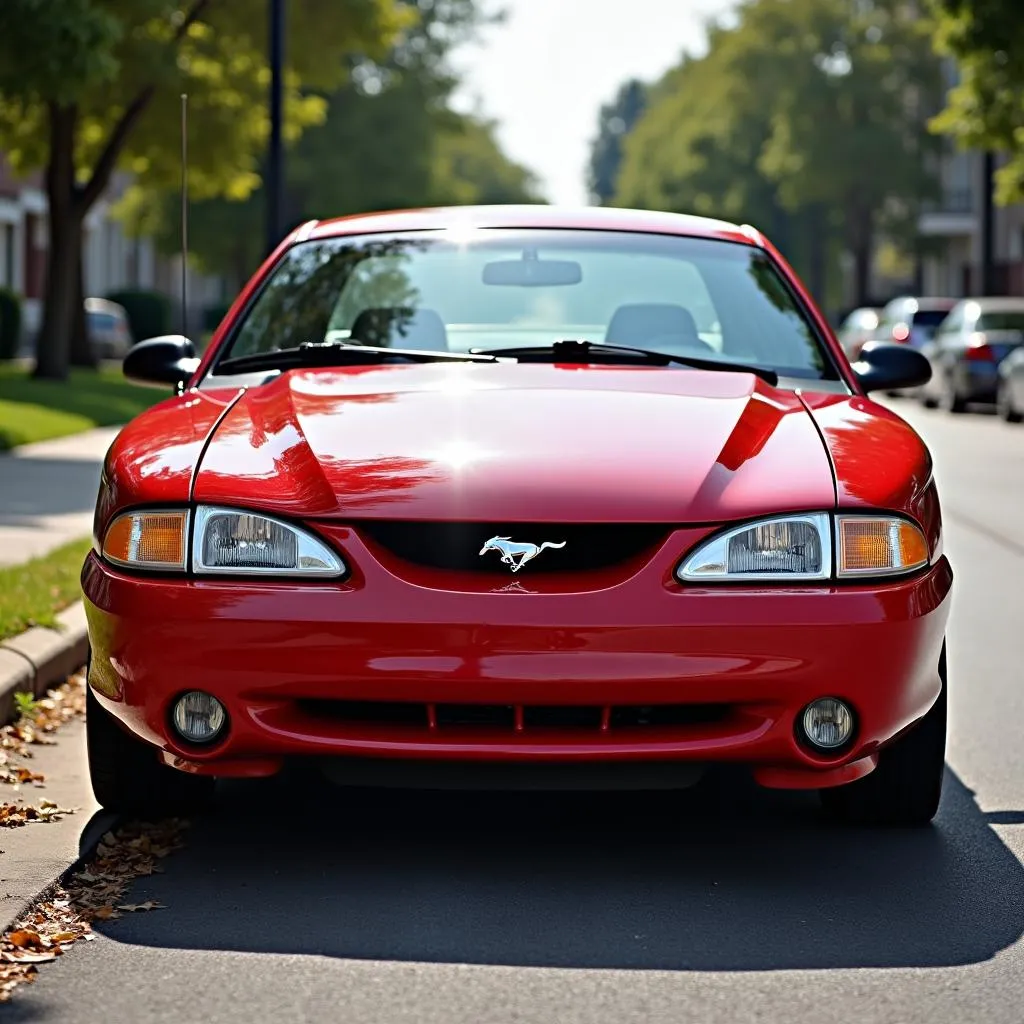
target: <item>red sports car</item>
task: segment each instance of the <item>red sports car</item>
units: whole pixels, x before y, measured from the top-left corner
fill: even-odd
[[[115,810],[195,805],[209,797],[215,777],[272,775],[289,757],[313,758],[342,783],[480,787],[686,787],[713,763],[745,763],[764,786],[820,789],[827,810],[849,822],[927,824],[940,802],[946,730],[945,634],[952,581],[929,452],[915,431],[866,393],[920,385],[931,371],[910,347],[871,342],[853,367],[783,257],[754,229],[711,220],[635,211],[502,207],[408,211],[305,224],[289,236],[241,294],[200,360],[183,336],[138,344],[124,361],[129,378],[176,386],[176,393],[124,427],[105,460],[95,518],[95,546],[82,571],[90,634],[88,741],[93,787],[100,803]]]

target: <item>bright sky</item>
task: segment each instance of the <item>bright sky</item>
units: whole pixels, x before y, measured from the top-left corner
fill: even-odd
[[[633,76],[650,82],[678,61],[683,52],[703,52],[706,20],[731,11],[731,0],[502,0],[496,0],[509,13],[505,23],[484,33],[479,42],[460,51],[454,63],[464,74],[465,84],[458,98],[461,106],[476,109],[500,123],[499,137],[506,152],[539,175],[546,198],[553,203],[576,204],[586,203],[585,168],[600,106],[611,99],[620,83]]]

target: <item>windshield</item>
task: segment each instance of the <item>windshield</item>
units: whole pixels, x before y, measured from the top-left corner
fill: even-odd
[[[518,346],[548,346],[559,340],[578,339],[639,347],[677,355],[756,364],[786,376],[835,379],[836,373],[812,327],[767,256],[755,247],[723,241],[622,232],[483,229],[455,238],[450,232],[422,232],[315,240],[296,245],[283,258],[218,357],[224,359],[293,347],[305,342],[337,341],[363,345],[462,352]]]
[[[1024,331],[1024,310],[1018,311],[1007,310],[983,313],[979,318],[975,328],[980,331],[996,331],[1009,330]]]

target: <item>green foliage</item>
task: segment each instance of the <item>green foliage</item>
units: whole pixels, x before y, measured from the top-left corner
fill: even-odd
[[[850,0],[746,0],[734,27],[712,27],[706,57],[685,59],[654,88],[647,111],[627,139],[616,202],[750,221],[779,243],[804,274],[840,244],[855,253],[861,299],[867,286],[867,268],[875,230],[896,231],[914,222],[919,203],[935,190],[927,157],[936,145],[927,128],[927,115],[936,108],[941,89],[940,66],[922,23],[903,0],[855,3]]]
[[[81,597],[80,577],[83,563],[91,546],[91,538],[83,538],[71,542],[42,557],[20,564],[0,568],[0,640],[8,639],[35,625],[53,628],[58,624],[56,614]],[[21,703],[16,695],[17,707],[21,712]]]
[[[940,52],[956,58],[960,79],[948,95],[946,108],[933,122],[934,129],[950,136],[963,147],[987,149],[1008,154],[1009,160],[996,173],[997,201],[1006,204],[1024,199],[1024,16],[1020,0],[930,0],[936,19],[936,38]]]
[[[523,202],[536,200],[537,186],[531,174],[501,153],[491,123],[452,111],[448,102],[456,80],[446,65],[448,52],[484,22],[494,20],[482,0],[448,0],[444,3],[400,0],[401,9],[418,14],[416,21],[400,34],[391,50],[378,61],[355,61],[348,81],[320,97],[326,106],[323,123],[310,128],[290,147],[286,163],[289,220],[294,225],[308,219],[426,205]],[[191,204],[190,238],[193,263],[204,270],[227,274],[239,285],[256,269],[263,256],[264,195],[259,189],[245,200],[215,199]],[[178,249],[178,202],[173,192],[155,196],[138,196],[132,212],[137,224],[154,230],[162,248],[170,253]]]
[[[142,411],[170,394],[170,390],[133,384],[124,378],[119,368],[97,370],[73,369],[65,382],[34,379],[18,366],[0,366],[0,451],[24,444],[78,433],[94,427],[124,424]]]
[[[16,355],[21,332],[22,312],[22,301],[19,294],[8,288],[0,288],[0,361],[10,360]]]
[[[168,333],[170,328],[170,303],[166,296],[158,292],[146,290],[124,290],[111,293],[107,297],[110,301],[121,304],[125,309],[133,338],[136,342],[159,336]]]
[[[203,312],[203,332],[212,332],[216,330],[227,314],[230,307],[230,303],[215,303],[207,306]]]
[[[266,99],[268,77],[266,0],[113,0],[5,0],[0,6],[0,144],[18,167],[44,166],[47,160],[47,104],[74,105],[77,112],[76,163],[87,178],[133,103],[146,96],[145,109],[124,142],[119,161],[147,186],[172,186],[178,179],[180,93],[190,96],[190,190],[197,197],[225,194],[244,198],[258,183],[258,164],[269,128]],[[344,55],[356,52],[380,54],[404,21],[394,0],[345,0],[328,4],[320,0],[289,0],[286,93],[288,131],[292,138],[323,118],[324,102],[307,90],[335,87],[345,77]]]
[[[598,134],[592,143],[588,171],[588,188],[592,197],[602,205],[608,204],[615,195],[622,158],[622,142],[630,133],[646,107],[647,99],[647,89],[643,82],[633,79],[622,84],[611,102],[602,106],[599,113]]]
[[[39,708],[39,703],[32,692],[26,691],[17,691],[14,695],[15,708],[18,716],[21,718],[31,718]]]

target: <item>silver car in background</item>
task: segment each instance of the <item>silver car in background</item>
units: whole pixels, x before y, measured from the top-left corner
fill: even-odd
[[[932,365],[932,378],[918,392],[919,399],[927,407],[939,407],[953,413],[963,412],[969,403],[996,403],[1000,379],[1000,366],[1007,357],[1024,344],[1024,297],[990,297],[964,300],[956,304],[931,341],[921,349]]]
[[[89,339],[96,357],[101,359],[122,360],[134,343],[125,308],[119,304],[106,299],[90,297],[85,299],[86,328]]]

